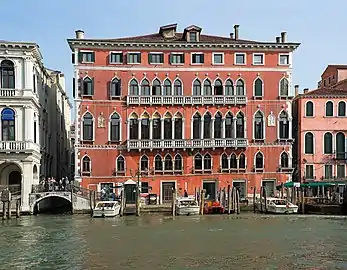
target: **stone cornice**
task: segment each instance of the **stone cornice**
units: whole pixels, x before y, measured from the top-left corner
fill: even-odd
[[[41,53],[39,49],[39,47],[36,43],[26,42],[14,42],[0,41],[0,49],[5,49],[5,52],[7,49],[12,50],[17,50],[30,51],[34,54],[33,55],[37,60],[42,61],[43,58]]]

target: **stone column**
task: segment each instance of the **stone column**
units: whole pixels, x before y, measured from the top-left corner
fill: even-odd
[[[201,121],[200,134],[201,132],[200,137],[202,139],[204,139],[204,121],[202,117]]]
[[[182,139],[185,139],[185,123],[184,125],[185,121],[183,117],[182,120]],[[190,128],[192,131],[192,124]]]
[[[149,139],[152,140],[153,138],[153,120],[151,119],[149,119]]]
[[[226,130],[225,119],[222,119],[222,138],[224,139],[225,138]]]
[[[24,141],[33,141],[32,135],[33,123],[33,117],[32,110],[31,106],[24,106],[24,126],[25,124],[24,133]]]
[[[233,118],[233,131],[234,135],[233,133],[235,139],[236,137],[237,139],[237,131],[236,133],[237,128],[236,124],[237,122],[237,118],[235,118],[237,117]]]
[[[161,140],[165,139],[164,138],[164,118],[161,118]]]
[[[211,138],[214,139],[214,127],[215,119],[213,119],[215,118],[211,119]]]
[[[175,122],[173,118],[171,118],[172,130],[172,132],[171,139],[175,139]]]
[[[32,184],[34,183],[33,176],[33,164],[31,161],[27,161],[22,163],[23,166],[22,171],[23,169],[22,175],[21,186],[22,184],[21,193],[21,211],[25,211],[26,212],[30,210],[29,199],[29,195],[31,192]]]
[[[33,90],[33,83],[32,79],[33,73],[33,64],[30,59],[29,57],[28,57],[24,59],[24,88],[26,89]]]
[[[289,132],[289,137],[288,135],[289,139],[292,139],[292,117],[290,117],[288,118]]]
[[[127,122],[127,139],[130,140],[130,119],[128,119]]]
[[[138,126],[138,139],[141,139],[141,119],[139,119]]]

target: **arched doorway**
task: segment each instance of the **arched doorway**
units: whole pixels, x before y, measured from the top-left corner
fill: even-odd
[[[18,171],[11,171],[9,175],[8,182],[9,188],[11,192],[12,195],[20,195],[21,191],[21,179],[22,177],[20,172]]]
[[[11,191],[12,196],[21,195],[22,177],[21,169],[18,164],[7,162],[5,162],[0,165],[0,190],[5,188],[9,188],[10,192]]]
[[[38,184],[39,180],[38,173],[37,165],[35,164],[33,167],[33,180],[34,184]]]

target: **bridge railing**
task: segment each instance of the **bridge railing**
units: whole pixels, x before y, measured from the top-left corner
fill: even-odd
[[[72,186],[73,192],[74,194],[78,195],[87,199],[90,199],[90,196],[92,196],[92,200],[94,200],[94,195],[96,201],[100,201],[101,199],[101,193],[96,191],[92,190],[79,186],[74,185]]]

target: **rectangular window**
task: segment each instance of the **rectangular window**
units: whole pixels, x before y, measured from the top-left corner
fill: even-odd
[[[345,178],[345,165],[341,164],[339,165],[337,165],[337,170],[336,174],[337,178]]]
[[[245,65],[246,63],[246,54],[244,53],[236,53],[235,56],[235,64],[238,65]]]
[[[215,65],[220,65],[224,64],[224,54],[222,53],[213,53],[213,54],[212,58],[213,56],[212,63]]]
[[[202,53],[192,53],[192,59],[191,63],[194,64],[203,64],[204,62],[204,54]]]
[[[148,58],[149,65],[150,64],[163,64],[164,60],[164,56],[163,53],[149,53]]]
[[[149,183],[147,182],[141,182],[141,193],[149,193]]]
[[[232,186],[236,188],[239,192],[240,196],[240,201],[247,199],[247,195],[246,182],[245,180],[236,180],[232,182]]]
[[[123,53],[121,52],[112,52],[111,51],[109,60],[110,64],[123,64]]]
[[[305,178],[308,179],[314,179],[314,166],[312,165],[306,165],[305,170]]]
[[[140,64],[141,62],[141,53],[127,53],[127,63],[130,64]]]
[[[197,42],[197,32],[190,32],[189,35],[189,41],[192,42]]]
[[[253,54],[253,65],[263,65],[264,63],[264,54]]]
[[[280,54],[279,57],[279,64],[282,65],[289,65],[289,55],[287,54]]]
[[[94,63],[95,61],[95,53],[93,52],[83,52],[83,51],[79,53],[79,62],[82,63]]]
[[[331,165],[325,165],[324,168],[324,178],[327,179],[332,179],[333,177],[333,166]]]
[[[171,53],[170,56],[170,64],[184,64],[184,53]]]

